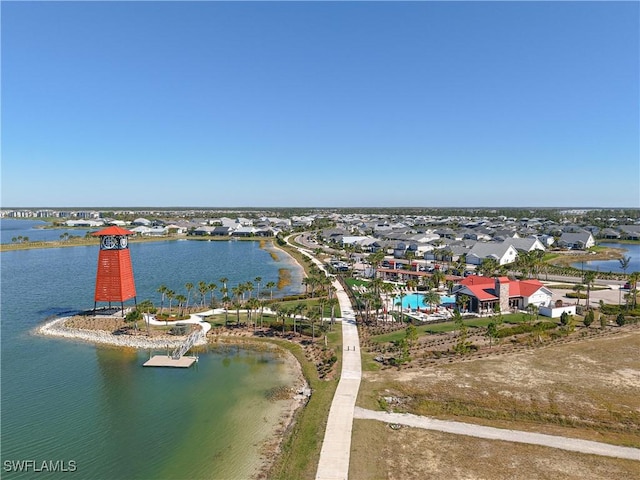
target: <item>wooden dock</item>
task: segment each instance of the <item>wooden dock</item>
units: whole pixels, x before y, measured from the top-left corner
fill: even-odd
[[[142,365],[145,367],[163,367],[184,368],[188,368],[192,365],[197,361],[197,357],[187,356],[182,356],[176,359],[166,355],[155,355]]]

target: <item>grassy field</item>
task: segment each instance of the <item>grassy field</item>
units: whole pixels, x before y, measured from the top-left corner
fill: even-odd
[[[397,401],[394,405],[394,410],[519,430],[528,430],[607,442],[627,446],[640,447],[640,337],[640,329],[634,328],[608,336],[533,349],[517,353],[502,354],[429,366],[364,372],[357,405],[371,409],[379,409],[381,397],[394,397]]]

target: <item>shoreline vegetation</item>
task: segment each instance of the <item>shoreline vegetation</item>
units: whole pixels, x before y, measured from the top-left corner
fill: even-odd
[[[4,251],[73,247],[88,246],[99,246],[99,239],[92,237],[88,238],[84,237],[72,237],[65,240],[33,241],[10,243],[4,243],[0,244],[0,253]],[[263,243],[274,242],[275,237],[268,237],[268,238],[256,236],[244,237],[221,236],[215,237],[203,237],[181,234],[171,234],[170,235],[143,237],[145,236],[132,236],[129,240],[129,244],[134,243],[141,243],[167,241],[178,241],[182,240],[199,241],[213,241],[217,242],[232,241],[256,241],[260,242],[262,248]],[[269,252],[274,261],[278,261],[278,255],[274,252]]]
[[[322,376],[318,373],[320,342],[308,344],[301,339],[253,336],[244,329],[224,328],[210,331],[202,342],[197,343],[194,353],[198,354],[209,348],[218,349],[232,346],[252,350],[268,350],[277,355],[282,355],[289,368],[294,372],[293,386],[285,391],[278,392],[278,400],[285,400],[289,402],[273,427],[273,434],[260,448],[260,460],[252,477],[257,479],[298,477],[301,473],[306,476],[312,476],[317,463],[329,409],[337,384],[337,379],[326,373]],[[68,340],[97,344],[115,348],[143,350],[155,350],[158,354],[172,350],[183,343],[185,336],[168,335],[169,327],[155,327],[149,333],[143,324],[140,329],[131,330],[122,317],[107,317],[98,322],[80,314],[50,319],[33,329],[31,333]],[[259,241],[260,248],[268,251],[274,261],[284,261],[278,253],[291,258],[291,262],[302,269],[302,276],[308,276],[309,264],[295,249],[276,239],[254,238],[241,238],[245,241]],[[90,239],[80,239],[76,242],[34,242],[29,248],[42,248],[97,245],[97,241]],[[341,353],[340,348],[334,348],[340,341],[342,331],[338,328],[327,334],[330,350],[336,350],[335,371],[340,371]],[[290,285],[292,281],[291,270],[282,267],[279,271],[278,287]],[[179,240],[179,238],[150,238],[141,241],[156,241]],[[228,241],[232,238],[220,238],[215,241]],[[193,238],[202,241],[207,239]]]

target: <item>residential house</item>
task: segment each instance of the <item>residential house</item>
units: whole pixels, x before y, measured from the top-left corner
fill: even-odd
[[[454,292],[458,298],[462,295],[469,296],[468,310],[479,314],[488,313],[499,310],[504,313],[514,310],[524,310],[529,305],[534,305],[539,308],[549,306],[552,298],[552,292],[538,280],[511,280],[507,277],[499,277],[493,278],[471,275],[460,281]]]
[[[506,239],[503,243],[514,246],[519,252],[530,252],[534,250],[538,250],[545,251],[545,247],[542,242],[538,239],[534,237],[528,237],[524,238],[510,238]]]
[[[595,245],[595,241],[593,236],[591,232],[585,231],[580,232],[563,232],[559,240],[558,241],[558,245],[561,247],[571,249],[577,249],[582,250],[587,249]]]
[[[484,243],[478,242],[467,252],[466,259],[467,263],[475,265],[480,265],[485,258],[491,258],[496,260],[499,265],[505,265],[514,262],[517,256],[517,251],[515,247],[507,243]]]

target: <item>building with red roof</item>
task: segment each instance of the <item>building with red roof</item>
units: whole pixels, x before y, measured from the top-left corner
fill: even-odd
[[[459,282],[454,292],[458,298],[463,295],[469,296],[468,310],[477,313],[489,313],[498,309],[503,312],[526,309],[529,304],[538,307],[546,307],[550,305],[553,293],[537,279],[521,280],[512,280],[507,277],[497,277],[493,278],[474,275],[470,275]]]

